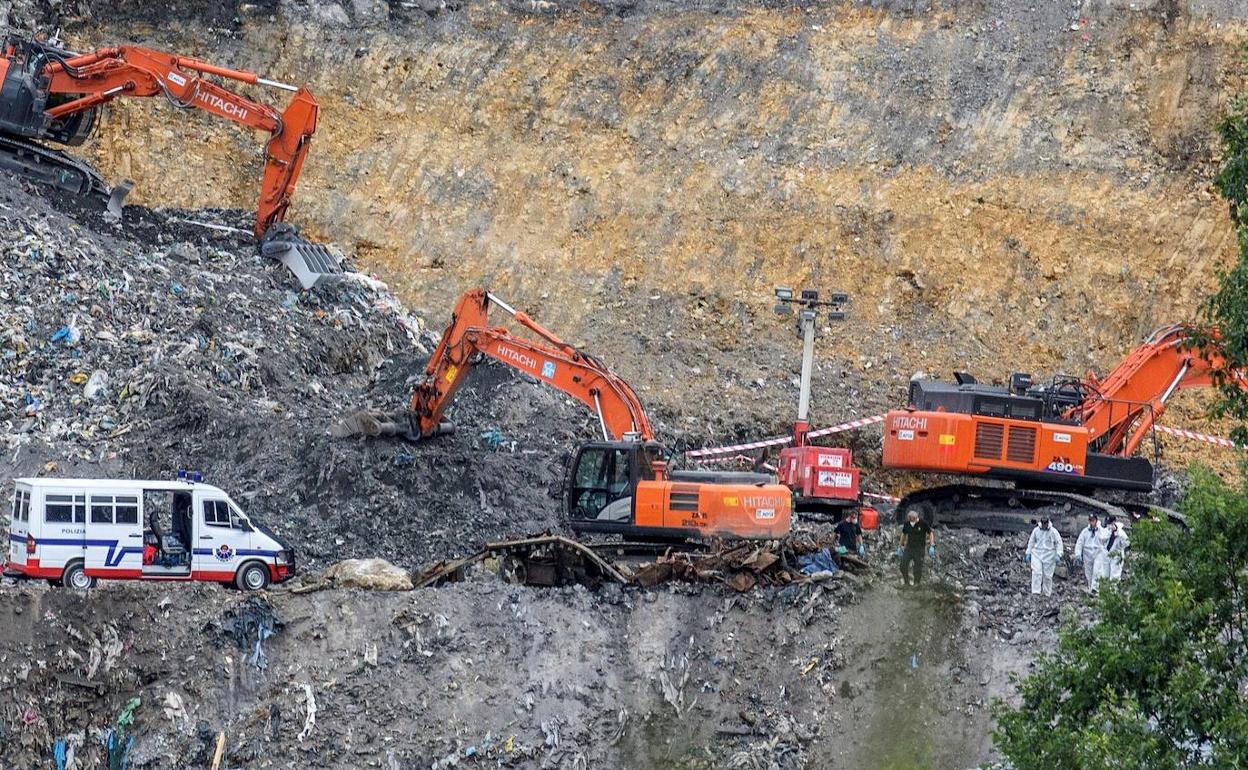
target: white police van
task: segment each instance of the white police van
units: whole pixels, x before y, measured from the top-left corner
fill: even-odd
[[[294,550],[251,521],[222,489],[203,483],[200,475],[179,472],[177,481],[35,478],[16,479],[5,571],[82,589],[93,587],[99,578],[120,579],[209,581],[233,584],[242,589],[257,590],[292,577],[295,572]]]

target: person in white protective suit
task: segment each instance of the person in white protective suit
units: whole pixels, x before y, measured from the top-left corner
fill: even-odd
[[[1109,518],[1111,532],[1106,540],[1107,564],[1107,571],[1105,576],[1114,581],[1121,580],[1126,551],[1130,543],[1124,527],[1112,517]]]
[[[1045,516],[1033,530],[1029,539],[1024,558],[1031,564],[1032,574],[1031,593],[1052,596],[1054,570],[1058,561],[1064,553],[1064,547],[1060,534],[1052,526],[1049,518]]]
[[[1074,549],[1074,560],[1077,565],[1082,565],[1087,585],[1085,590],[1093,594],[1097,591],[1097,584],[1096,565],[1104,548],[1098,538],[1101,529],[1098,516],[1091,513],[1088,518],[1088,524],[1080,533]]]

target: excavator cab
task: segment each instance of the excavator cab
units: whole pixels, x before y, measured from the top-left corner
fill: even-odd
[[[619,442],[595,442],[582,445],[578,450],[571,465],[566,498],[569,518],[574,528],[586,531],[619,532],[621,525],[631,526],[635,504],[635,491],[639,482],[656,480],[655,460],[665,461],[666,450],[655,442],[623,441]]]

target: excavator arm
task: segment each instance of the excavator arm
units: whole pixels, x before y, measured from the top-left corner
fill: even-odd
[[[1102,380],[1090,371],[1083,382],[1085,401],[1067,414],[1090,430],[1089,440],[1104,454],[1132,456],[1164,411],[1169,397],[1181,390],[1211,386],[1219,372],[1248,389],[1248,376],[1238,371],[1226,372],[1227,364],[1217,346],[1217,332],[1211,335],[1214,344],[1202,346],[1193,343],[1193,329],[1177,324],[1158,329]]]
[[[86,54],[75,54],[35,41],[9,39],[0,58],[0,80],[4,85],[0,107],[0,130],[32,139],[48,139],[78,145],[93,125],[95,108],[117,98],[164,96],[178,109],[194,108],[270,134],[254,233],[260,238],[274,224],[284,220],[316,126],[319,106],[307,89],[263,78],[254,73],[224,68],[194,59],[136,46],[102,48]],[[294,92],[294,96],[284,112],[246,98],[207,79],[207,75]]]
[[[434,436],[448,430],[442,416],[470,371],[478,352],[527,374],[583,403],[597,415],[604,438],[619,440],[629,436],[648,441],[653,439],[653,429],[634,390],[596,358],[565,342],[524,313],[513,308],[484,289],[473,289],[462,295],[434,353],[427,364],[424,381],[415,389],[407,415],[388,415],[376,412],[361,412],[347,418],[330,429],[335,436],[368,435],[401,435],[413,440]],[[488,323],[490,305],[500,308],[539,339],[533,340]]]

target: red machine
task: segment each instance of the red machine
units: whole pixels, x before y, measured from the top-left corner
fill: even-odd
[[[1088,513],[1143,516],[1150,508],[1146,501],[1128,499],[1123,492],[1151,492],[1153,485],[1153,464],[1146,458],[1132,456],[1152,431],[1169,398],[1178,390],[1211,385],[1214,372],[1225,370],[1225,361],[1217,350],[1192,346],[1190,329],[1177,325],[1158,330],[1103,380],[1090,373],[1083,380],[1059,376],[1046,385],[1035,386],[1029,374],[1012,374],[1008,387],[982,385],[966,373],[957,373],[955,383],[919,380],[911,383],[908,409],[888,412],[884,428],[884,467],[897,469],[975,476],[1000,481],[995,485],[956,484],[921,490],[903,498],[897,509],[899,519],[915,508],[930,521],[1002,531],[1026,529],[1037,515],[1049,515],[1064,529],[1074,529]],[[1248,387],[1248,380],[1242,372],[1230,375]]]
[[[860,470],[852,465],[852,451],[847,448],[814,446],[807,444],[805,439],[808,426],[799,422],[795,428],[795,445],[781,450],[777,465],[777,474],[780,481],[794,492],[794,509],[801,515],[813,518],[826,518],[839,519],[846,511],[860,506]]]
[[[331,429],[333,436],[400,436],[415,441],[452,430],[442,417],[479,354],[491,357],[581,401],[597,415],[605,441],[580,445],[569,470],[565,501],[572,529],[645,538],[730,537],[770,539],[789,533],[793,503],[788,489],[759,474],[667,470],[667,450],[655,442],[650,423],[633,389],[596,358],[568,344],[527,316],[480,288],[464,293],[426,368],[425,378],[412,397],[409,411],[396,415],[367,411],[350,416]],[[491,304],[509,313],[514,320],[541,339],[532,340],[513,334],[505,328],[487,324]]]
[[[314,97],[304,88],[268,80],[253,73],[227,69],[193,59],[135,46],[105,48],[79,55],[47,43],[22,38],[8,38],[0,57],[0,166],[75,193],[108,192],[108,186],[89,166],[29,140],[44,140],[74,146],[82,144],[95,127],[99,107],[115,98],[163,96],[178,109],[195,108],[271,135],[266,148],[261,194],[257,209],[255,232],[258,238],[286,215],[315,128],[319,109]],[[238,95],[207,79],[208,75],[295,92],[284,113]],[[123,198],[129,187],[118,190]]]

